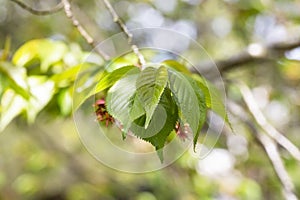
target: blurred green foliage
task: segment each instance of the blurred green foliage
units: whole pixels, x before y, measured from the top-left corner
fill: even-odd
[[[110,169],[97,162],[84,148],[79,139],[70,115],[71,109],[70,104],[75,76],[81,67],[91,69],[78,82],[83,85],[89,80],[93,81],[97,80],[99,70],[103,65],[103,60],[96,55],[95,62],[81,64],[91,49],[66,17],[63,12],[48,16],[35,16],[20,8],[8,0],[0,0],[0,60],[1,130],[13,120],[0,136],[0,199],[6,200],[23,199],[135,199],[139,200],[166,199],[208,199],[283,199],[280,184],[268,159],[247,128],[232,116],[231,120],[236,133],[232,135],[221,135],[215,150],[223,150],[210,166],[207,159],[201,160],[191,151],[187,152],[175,163],[159,171],[143,174],[128,174]],[[263,0],[248,1],[244,0],[201,0],[169,0],[165,1],[151,0],[137,1],[112,1],[115,8],[130,28],[138,28],[150,26],[171,28],[183,33],[200,42],[213,58],[225,58],[239,52],[250,43],[270,44],[292,38],[299,33],[300,20],[299,1]],[[244,80],[250,85],[261,108],[268,119],[298,146],[300,146],[298,134],[300,126],[300,83],[299,65],[300,56],[299,51],[287,52],[280,58],[273,54],[274,59],[262,64],[246,64],[223,74],[225,80]],[[120,31],[102,4],[95,1],[82,1],[76,0],[72,2],[77,5],[76,14],[96,40],[100,41]],[[288,171],[296,187],[296,194],[300,197],[299,165],[284,150],[280,149]],[[227,98],[241,103],[241,96],[232,82],[226,82]],[[34,1],[25,1],[34,7],[45,9],[55,5],[55,1]],[[225,162],[220,162],[228,154],[235,158],[229,164],[233,167],[224,172]],[[212,171],[222,170],[218,176],[213,176],[205,170],[206,163]],[[202,57],[191,50],[186,53],[194,57]],[[36,123],[29,125],[24,122],[24,115],[31,123],[35,119]],[[122,65],[126,60],[119,59]],[[49,98],[41,98],[41,94]],[[6,38],[10,36],[11,42]]]
[[[47,39],[32,40],[26,43],[13,54],[11,63],[5,59],[0,61],[1,77],[1,88],[0,93],[1,99],[0,108],[1,112],[0,125],[0,131],[3,131],[8,124],[17,116],[24,113],[28,122],[33,123],[40,111],[50,104],[48,110],[59,110],[62,116],[70,116],[72,109],[72,87],[78,72],[79,68],[91,68],[92,65],[97,65],[100,74],[102,66],[102,59],[99,58],[100,63],[89,63],[84,61],[89,54],[90,57],[92,53],[82,52],[79,46],[72,44],[68,47],[65,43],[58,41],[54,41]],[[88,74],[92,77],[94,75]],[[56,102],[51,104],[50,102]]]

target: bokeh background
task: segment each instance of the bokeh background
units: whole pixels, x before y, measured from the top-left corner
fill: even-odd
[[[80,141],[71,117],[56,116],[47,109],[38,115],[37,121],[29,126],[22,117],[15,119],[0,135],[0,199],[6,200],[17,199],[64,200],[99,199],[138,200],[173,199],[184,200],[213,199],[217,200],[258,199],[284,200],[279,181],[266,154],[249,129],[235,116],[230,116],[235,133],[224,132],[212,152],[204,159],[199,159],[193,151],[187,151],[181,158],[171,165],[161,170],[143,174],[129,174],[111,169],[101,164],[89,154]],[[117,12],[121,16],[128,28],[160,27],[175,30],[188,36],[200,43],[214,60],[225,59],[242,52],[253,44],[271,45],[275,43],[288,41],[300,35],[300,2],[295,0],[149,0],[134,1],[111,1]],[[260,108],[271,123],[299,147],[300,143],[300,47],[278,54],[272,54],[271,58],[263,62],[248,62],[222,72],[226,87],[227,99],[234,101],[243,106],[242,98],[234,82],[241,79],[249,85]],[[78,44],[86,51],[92,50],[62,11],[48,16],[35,16],[8,0],[0,0],[0,46],[2,50],[7,37],[11,37],[11,51],[13,52],[28,40],[40,38],[50,38],[63,41],[69,44]],[[97,41],[101,41],[120,31],[101,1],[93,0],[84,1],[72,0],[76,15],[85,27]],[[279,149],[285,164],[295,186],[296,195],[300,196],[300,165],[285,150]],[[37,9],[45,9],[55,6],[57,2],[48,0],[25,0],[27,4]],[[193,51],[188,49],[188,45],[184,46],[178,41],[174,41],[175,48],[184,48],[185,53],[195,56]]]

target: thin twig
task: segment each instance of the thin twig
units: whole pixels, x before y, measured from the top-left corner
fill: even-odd
[[[250,130],[253,134],[259,143],[264,149],[268,157],[277,176],[280,181],[280,182],[283,187],[283,193],[286,200],[296,200],[298,199],[295,194],[294,191],[294,185],[287,171],[281,158],[277,147],[273,139],[272,140],[269,136],[262,133],[258,131],[256,127],[246,114],[245,115],[246,112],[242,107],[235,103],[231,101],[228,105],[229,105],[229,109],[231,113],[238,117]]]
[[[127,37],[128,39],[128,44],[132,46],[131,47],[133,51],[136,55],[138,57],[139,63],[142,66],[146,64],[144,57],[140,52],[139,47],[138,49],[137,45],[133,44],[133,40],[132,42],[133,37],[132,33],[129,31],[127,27],[118,15],[113,7],[108,0],[103,0],[104,3],[106,7],[112,16],[113,17],[113,21],[118,24],[118,25]]]
[[[102,56],[104,60],[109,60],[109,56],[104,52],[98,48],[97,49],[97,44],[94,40],[92,36],[87,32],[74,15],[69,0],[62,0],[64,10],[67,17],[71,20],[73,24],[77,29],[81,35],[87,42],[89,44],[93,47],[94,47],[97,52],[98,52],[100,56]]]
[[[18,0],[9,0],[15,3],[22,8],[35,15],[48,15],[53,14],[60,11],[61,9],[62,11],[63,6],[62,2],[59,3],[54,7],[48,10],[37,10]]]
[[[296,146],[287,138],[269,123],[259,108],[257,104],[253,95],[248,86],[247,86],[243,83],[239,83],[239,88],[241,92],[243,99],[245,102],[250,112],[260,127],[270,136],[279,144],[287,150],[296,160],[300,162],[300,152],[297,146]]]

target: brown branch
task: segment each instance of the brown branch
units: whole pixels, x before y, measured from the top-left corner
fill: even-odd
[[[198,67],[205,70],[204,73],[208,73],[212,70],[210,69],[215,67],[215,65],[217,66],[219,71],[221,72],[225,72],[236,68],[246,64],[253,63],[259,63],[272,60],[275,58],[277,59],[278,55],[283,56],[284,52],[293,49],[297,47],[300,47],[300,38],[296,38],[298,39],[293,39],[289,41],[276,43],[267,46],[263,45],[259,45],[263,51],[262,54],[256,55],[250,52],[249,49],[250,45],[241,52],[231,56],[230,57],[226,59],[216,60],[212,62],[203,62],[199,64],[196,68],[192,70],[195,73],[197,73],[197,69]]]
[[[296,39],[293,40],[289,41],[288,41],[284,43],[277,43],[276,45],[276,43],[271,46],[270,49],[274,51],[283,51],[290,50],[296,48],[300,46],[300,38]]]
[[[63,6],[62,2],[59,3],[54,7],[48,10],[37,10],[18,0],[9,0],[15,3],[22,8],[35,15],[40,15],[40,16],[44,15],[48,15],[53,14],[60,11],[61,9],[62,11]]]
[[[63,7],[66,15],[72,22],[75,27],[76,27],[80,34],[86,41],[89,44],[96,50],[99,55],[103,57],[104,60],[109,60],[109,56],[104,52],[98,48],[97,49],[97,44],[94,40],[92,36],[87,32],[74,15],[69,0],[62,0]]]
[[[276,144],[273,139],[266,135],[258,131],[256,127],[245,113],[247,113],[242,107],[235,103],[231,101],[230,103],[229,101],[229,108],[232,114],[233,114],[239,118],[248,127],[255,137],[259,143],[264,149],[268,157],[277,176],[280,181],[280,182],[283,187],[283,193],[286,200],[296,200],[298,199],[294,192],[294,185],[288,173],[280,156],[280,154],[276,145]]]
[[[218,67],[219,71],[224,72],[235,68],[245,64],[252,63],[258,63],[271,60],[273,54],[279,55],[278,54],[282,55],[286,51],[300,46],[300,38],[289,41],[276,43],[268,46],[260,45],[265,50],[265,54],[259,55],[254,55],[250,52],[248,47],[243,51],[228,58],[227,59],[217,60],[213,62],[201,62],[198,66],[202,68],[202,73],[209,73],[211,68]],[[64,8],[66,15],[71,19],[73,24],[88,43],[97,49],[95,50],[106,60],[110,59],[108,55],[102,51],[96,48],[96,44],[94,40],[81,25],[75,17],[72,12],[70,2],[67,0],[63,0],[53,8],[48,10],[37,10],[33,8],[18,0],[10,0],[18,5],[24,9],[36,15],[47,15],[55,13],[59,11]],[[117,23],[128,39],[128,43],[130,44],[133,51],[137,56],[141,65],[145,65],[145,60],[138,47],[134,44],[132,44],[132,33],[128,29],[116,12],[108,0],[103,0],[106,7],[111,14],[115,23]],[[191,70],[193,73],[198,73],[197,67]]]
[[[97,49],[97,44],[94,40],[92,36],[87,32],[74,15],[69,0],[63,0],[53,8],[48,10],[36,10],[33,8],[18,0],[10,0],[18,5],[22,8],[26,10],[35,15],[47,15],[55,13],[63,9],[64,9],[66,15],[72,22],[72,23],[77,29],[81,35],[86,41],[86,42],[92,46],[101,57],[105,60],[109,60],[110,58],[107,54],[98,48]]]
[[[103,0],[104,3],[106,7],[112,16],[113,17],[113,21],[118,24],[118,25],[121,29],[123,33],[127,36],[128,40],[128,44],[132,46],[131,47],[133,51],[136,55],[138,57],[139,63],[142,66],[146,64],[144,57],[140,52],[139,48],[134,44],[132,42],[133,36],[131,32],[129,31],[127,27],[118,15],[113,7],[110,3],[109,0]]]

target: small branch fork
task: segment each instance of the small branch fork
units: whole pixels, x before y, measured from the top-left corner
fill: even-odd
[[[283,160],[281,159],[279,151],[275,142],[274,143],[274,139],[270,138],[270,136],[260,132],[249,118],[246,113],[247,113],[242,107],[235,103],[231,101],[230,103],[229,101],[229,109],[233,115],[237,116],[249,129],[255,137],[260,145],[261,145],[266,153],[279,180],[283,188],[283,194],[286,200],[296,200],[298,199],[294,192],[295,187],[286,169],[285,168]]]
[[[144,57],[140,52],[139,48],[134,44],[132,42],[133,37],[131,32],[129,31],[127,27],[118,15],[115,10],[112,6],[111,3],[107,0],[103,0],[104,3],[106,7],[112,16],[113,17],[113,21],[118,24],[118,25],[127,37],[128,39],[128,44],[132,46],[131,47],[133,51],[136,55],[138,57],[139,63],[142,66],[146,64]]]
[[[74,15],[69,0],[63,0],[61,1],[64,9],[64,11],[66,15],[72,22],[72,23],[77,29],[81,35],[86,41],[89,44],[102,56],[104,60],[109,60],[109,56],[104,52],[98,48],[97,49],[97,45],[92,36],[87,32]]]
[[[54,8],[47,10],[37,10],[33,8],[18,0],[10,0],[18,5],[22,8],[35,15],[49,15],[58,12],[63,9],[66,15],[72,22],[72,23],[77,29],[81,35],[86,41],[89,44],[98,52],[100,56],[102,56],[104,60],[109,60],[109,56],[104,52],[98,48],[97,47],[96,43],[93,38],[86,30],[75,16],[72,11],[71,4],[69,0],[61,0],[61,2],[57,4]],[[118,25],[127,37],[128,39],[128,43],[131,47],[131,48],[138,58],[139,64],[141,66],[145,66],[146,62],[138,47],[134,44],[132,42],[133,38],[132,34],[127,27],[123,22],[114,9],[111,4],[108,0],[103,0],[104,3],[106,7],[111,14],[113,18],[113,21],[118,24]]]
[[[280,145],[284,148],[299,162],[300,162],[300,152],[297,146],[296,146],[287,138],[269,123],[259,108],[251,91],[247,85],[243,83],[239,83],[239,88],[241,92],[243,99],[247,106],[250,112],[257,123],[262,129]]]
[[[300,46],[300,38],[294,38],[289,41],[275,43],[271,45],[267,46],[257,44],[255,45],[259,45],[262,50],[264,50],[264,53],[259,55],[254,55],[249,52],[249,47],[237,54],[233,55],[226,59],[220,60],[216,60],[213,62],[204,62],[199,64],[203,69],[207,69],[207,74],[211,68],[214,68],[216,64],[220,72],[224,72],[241,66],[245,64],[252,63],[262,62],[271,60],[270,55],[274,54],[278,54],[282,55],[285,51],[293,49]],[[82,26],[73,14],[69,0],[63,0],[53,8],[48,10],[37,10],[29,6],[18,0],[10,0],[29,12],[35,15],[47,15],[56,13],[64,8],[65,13],[69,13],[68,16],[72,21],[73,24],[88,43],[94,47],[96,46],[93,39]],[[108,0],[103,0],[105,5],[111,14],[115,23],[117,23],[128,39],[128,43],[130,44],[133,51],[137,56],[139,60],[139,64],[143,65],[145,64],[145,60],[143,56],[140,52],[138,47],[132,43],[132,35],[131,33],[116,12]],[[104,52],[98,49],[97,48],[98,53],[106,60],[109,59],[108,55]],[[195,69],[192,69],[192,72],[197,73],[199,72]]]
[[[283,187],[283,193],[286,200],[296,200],[298,199],[294,193],[294,185],[288,173],[285,168],[283,161],[280,156],[278,149],[275,142],[271,138],[266,135],[260,133],[256,135],[257,138],[264,148],[266,153],[267,154],[280,181]]]

